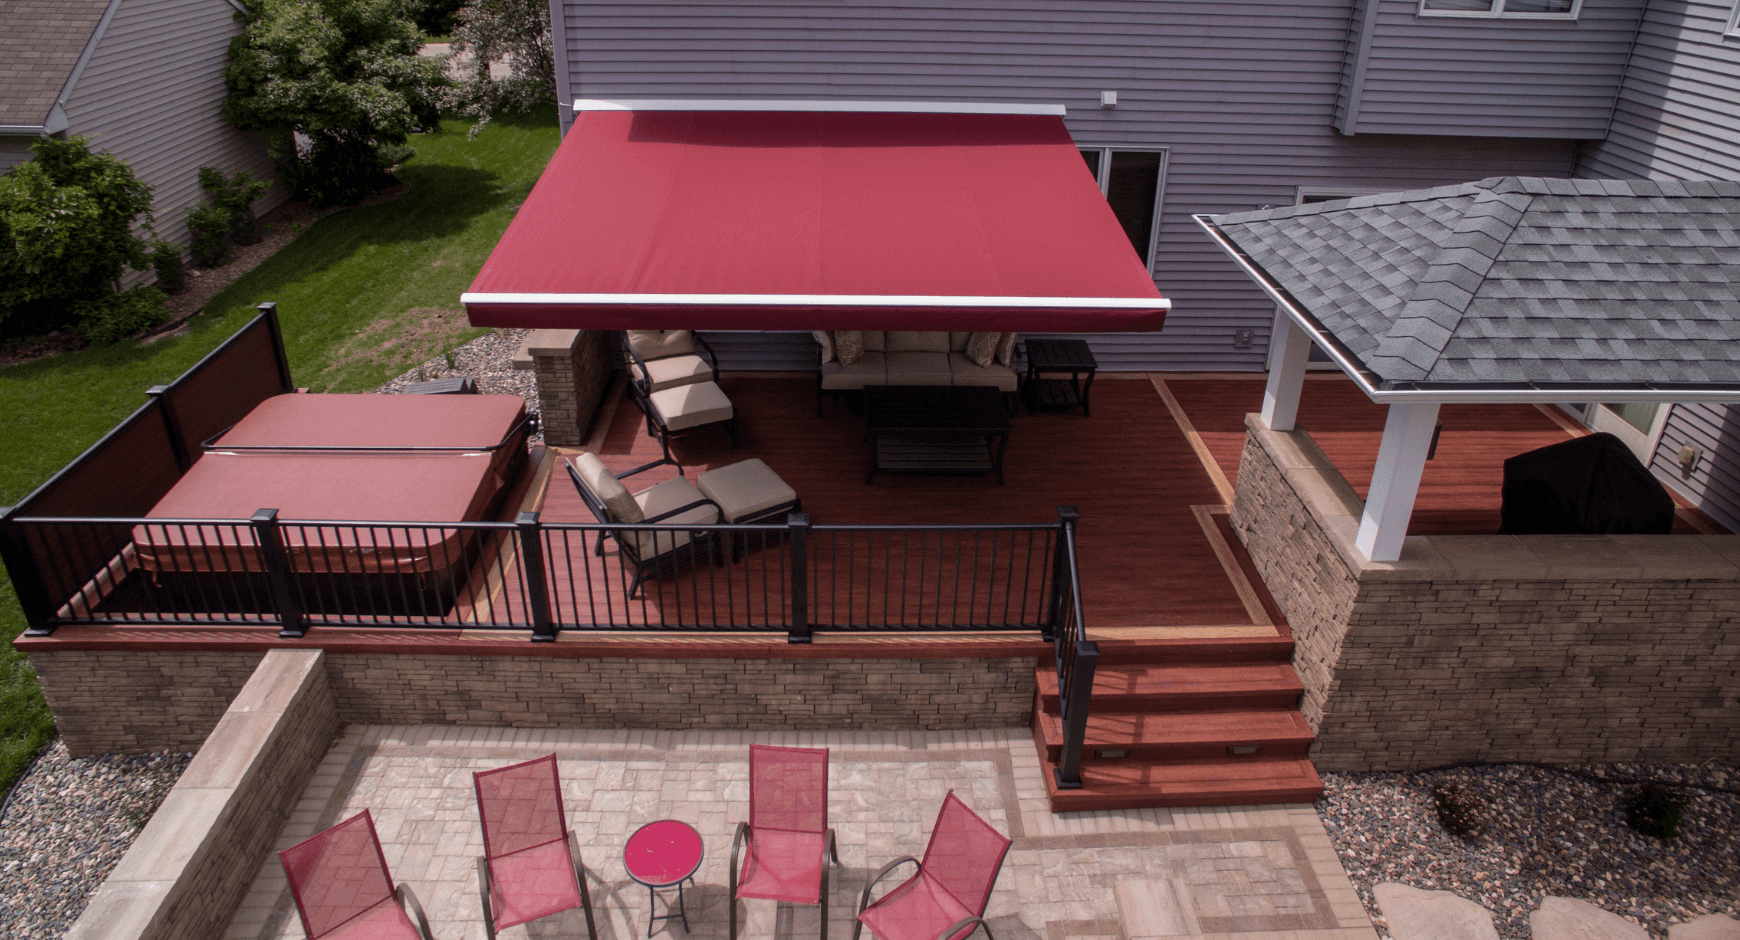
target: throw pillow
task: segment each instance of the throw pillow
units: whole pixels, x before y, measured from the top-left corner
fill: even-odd
[[[837,331],[835,335],[836,352],[839,362],[844,366],[849,366],[860,360],[863,356],[865,351],[860,331]]]
[[[585,486],[602,501],[613,521],[626,524],[643,522],[644,514],[631,494],[593,453],[584,452],[574,457],[574,466]]]
[[[982,368],[990,367],[1001,343],[1002,334],[997,332],[973,332],[966,347],[966,357]]]
[[[834,360],[834,346],[831,334],[827,331],[816,330],[812,331],[812,335],[821,347],[820,362],[826,363]]]
[[[676,355],[693,354],[695,349],[692,331],[686,330],[631,330],[625,331],[630,345],[636,354],[644,360],[652,360]]]
[[[1018,336],[1016,332],[1007,332],[1002,334],[995,358],[999,364],[1013,368],[1014,363],[1014,352]]]

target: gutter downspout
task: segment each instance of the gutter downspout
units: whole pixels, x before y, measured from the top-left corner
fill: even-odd
[[[571,127],[574,119],[573,102],[564,12],[565,0],[548,0],[551,24],[551,31],[560,132],[564,137]]]

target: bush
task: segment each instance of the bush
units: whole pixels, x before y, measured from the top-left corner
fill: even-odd
[[[204,267],[216,267],[229,261],[229,244],[226,237],[229,225],[229,215],[224,210],[214,206],[205,206],[188,211],[186,222],[191,239],[190,250],[194,263]]]
[[[80,332],[92,343],[97,345],[110,344],[166,321],[169,317],[164,293],[154,287],[136,287],[120,293],[109,293],[101,297],[82,302],[77,308]]]
[[[237,245],[252,245],[259,241],[257,222],[251,208],[252,203],[270,188],[270,181],[253,181],[246,171],[239,171],[232,177],[226,177],[219,168],[201,167],[198,171],[199,183],[213,206],[226,212],[228,237]]]
[[[30,145],[34,158],[0,176],[0,321],[10,333],[40,333],[72,323],[79,306],[112,294],[125,269],[145,270],[149,264],[146,242],[133,231],[141,216],[148,229],[153,188],[137,179],[126,163],[113,155],[91,152],[84,137],[65,139],[39,138]]]
[[[1641,834],[1664,840],[1671,840],[1677,836],[1684,809],[1690,802],[1689,796],[1681,791],[1658,784],[1644,784],[1632,792],[1625,800],[1624,807],[1628,825]]]
[[[1465,840],[1473,838],[1479,831],[1478,812],[1480,808],[1480,800],[1463,791],[1460,786],[1453,784],[1437,784],[1432,787],[1431,793],[1437,818],[1442,828],[1453,836]]]
[[[155,286],[166,294],[177,294],[186,289],[186,274],[180,247],[169,242],[160,240],[153,243],[150,259],[157,281]]]
[[[470,78],[451,87],[447,94],[447,108],[475,121],[471,134],[474,138],[494,113],[527,110],[556,101],[554,56],[548,3],[543,0],[474,0],[458,11],[453,46],[453,53],[470,57],[473,70]],[[488,67],[489,62],[507,62],[513,74],[503,79],[491,79]]]

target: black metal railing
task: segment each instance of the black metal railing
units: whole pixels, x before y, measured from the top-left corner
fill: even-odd
[[[783,632],[791,642],[808,642],[815,632],[1039,631],[1047,636],[1076,628],[1080,606],[1072,538],[1073,514],[1049,524],[922,526],[814,525],[801,513],[782,524],[685,526],[545,523],[528,511],[512,522],[428,523],[281,520],[276,510],[263,509],[247,520],[13,516],[0,525],[0,539],[30,565],[12,569],[31,632],[41,635],[67,623],[277,625],[284,636],[297,637],[318,626],[531,630],[533,640],[553,640],[561,631],[704,632]],[[640,565],[613,549],[623,541],[669,549]]]
[[[1082,786],[1081,763],[1099,650],[1096,643],[1087,639],[1076,556],[1075,535],[1079,514],[1074,507],[1060,507],[1060,535],[1056,548],[1058,560],[1054,568],[1058,575],[1050,628],[1045,635],[1053,641],[1063,738],[1059,763],[1054,769],[1056,784],[1060,789],[1077,789]]]

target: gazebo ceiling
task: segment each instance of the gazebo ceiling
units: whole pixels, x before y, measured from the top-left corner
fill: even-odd
[[[1380,401],[1577,400],[1740,401],[1740,183],[1496,178],[1473,183],[1295,207],[1197,218],[1198,222],[1373,398]]]

